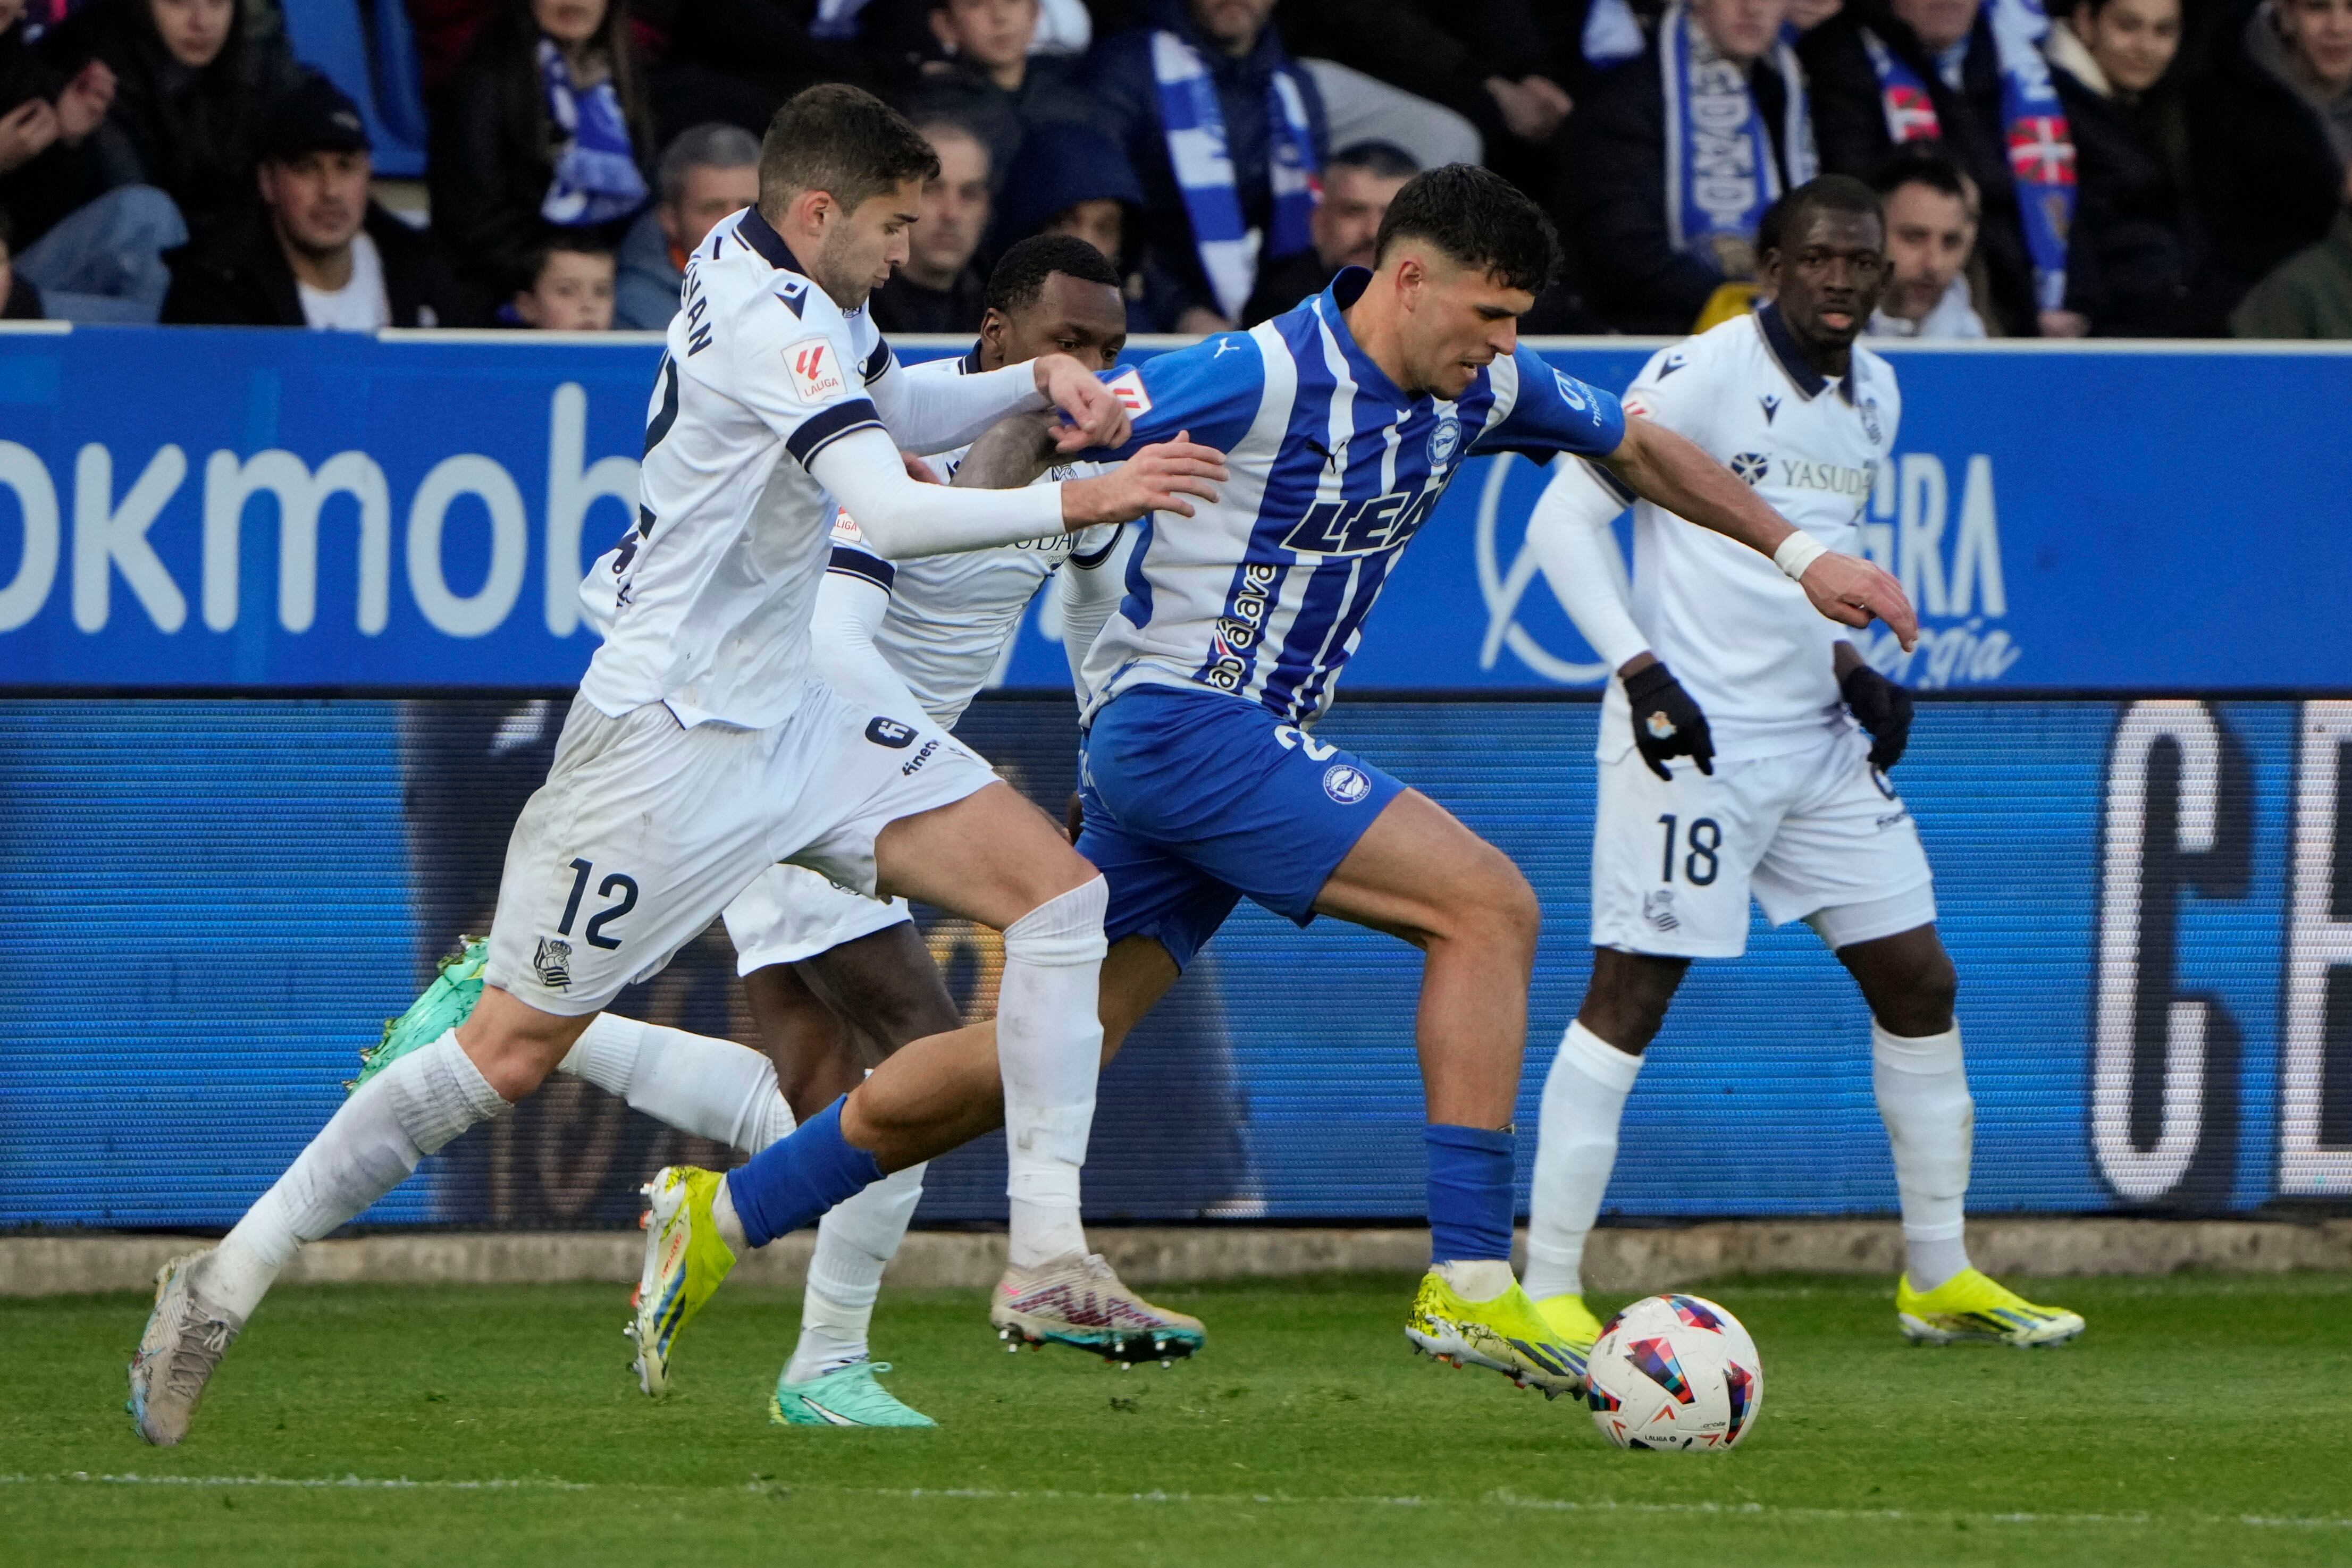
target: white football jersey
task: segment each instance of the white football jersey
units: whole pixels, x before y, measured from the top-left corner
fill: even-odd
[[[1121,526],[1097,527],[1075,535],[1064,533],[996,548],[888,562],[871,552],[852,517],[835,509],[829,570],[875,582],[890,594],[890,602],[874,641],[887,662],[934,720],[951,729],[977,694],[990,685],[1008,654],[1024,613],[1038,591],[1066,561],[1082,570],[1103,570],[1116,551]],[[980,371],[976,348],[971,354],[906,367],[908,376],[953,376]],[[1038,483],[1087,476],[1103,471],[1102,463],[1057,464]],[[944,481],[951,481],[969,447],[928,459]]]
[[[890,351],[864,308],[845,314],[803,270],[755,207],[719,222],[688,260],[649,408],[636,527],[594,565],[581,587],[589,619],[605,633],[580,688],[584,698],[614,717],[650,702],[667,703],[683,725],[712,720],[759,729],[782,722],[796,706],[810,658],[808,624],[828,557],[831,503],[807,467],[825,446],[854,431],[884,427],[867,387],[894,370]]]
[[[1783,517],[1832,549],[1861,555],[1863,512],[1896,435],[1901,399],[1887,361],[1856,343],[1847,376],[1832,384],[1814,371],[1769,305],[1655,354],[1624,394],[1625,411],[1683,434],[1753,486]],[[1769,558],[1643,500],[1634,505],[1631,613],[1650,645],[1706,713],[1718,757],[1761,758],[1804,749],[1852,727],[1834,674],[1832,647],[1848,631],[1825,618]],[[1601,756],[1614,757],[1632,746],[1630,714],[1621,683],[1612,679],[1601,727]],[[1623,503],[1635,498],[1604,468],[1585,469]]]

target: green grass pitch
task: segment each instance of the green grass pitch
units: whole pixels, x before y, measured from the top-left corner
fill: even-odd
[[[123,1364],[145,1309],[130,1295],[0,1302],[10,1357],[0,1437],[0,1560],[15,1563],[467,1564],[1067,1563],[1357,1565],[1360,1563],[2121,1564],[2352,1563],[2352,1407],[2345,1328],[2352,1275],[2064,1281],[2028,1291],[2084,1312],[2088,1335],[2059,1351],[1909,1347],[1896,1336],[1886,1282],[1780,1277],[1706,1286],[1755,1332],[1766,1364],[1766,1405],[1750,1440],[1727,1455],[1622,1453],[1604,1445],[1582,1407],[1410,1356],[1401,1333],[1410,1281],[1315,1279],[1155,1291],[1207,1319],[1210,1347],[1195,1363],[1121,1372],[1071,1352],[1003,1353],[975,1293],[885,1294],[875,1343],[901,1367],[888,1385],[942,1423],[929,1433],[779,1429],[767,1423],[764,1396],[796,1325],[796,1301],[746,1291],[720,1296],[683,1342],[671,1400],[646,1401],[627,1372],[622,1291],[605,1288],[290,1288],[273,1296],[227,1361],[185,1446],[144,1448],[122,1415]]]

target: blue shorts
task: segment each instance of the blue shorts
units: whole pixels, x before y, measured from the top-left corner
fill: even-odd
[[[1244,895],[1305,926],[1326,882],[1375,819],[1406,787],[1384,771],[1285,724],[1253,702],[1213,692],[1147,685],[1124,692],[1097,714],[1082,742],[1080,766],[1084,828],[1076,848],[1107,876],[1109,897],[1105,933],[1111,942],[1137,934],[1157,938],[1182,969]]]

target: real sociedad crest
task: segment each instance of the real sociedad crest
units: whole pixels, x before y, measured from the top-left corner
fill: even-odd
[[[1457,454],[1461,444],[1461,431],[1458,420],[1450,414],[1441,418],[1430,434],[1428,448],[1428,460],[1432,470],[1444,470]]]

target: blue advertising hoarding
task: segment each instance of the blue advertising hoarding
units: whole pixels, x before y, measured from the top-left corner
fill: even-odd
[[[544,768],[590,641],[572,597],[580,565],[627,523],[654,346],[643,341],[83,329],[0,336],[0,1225],[218,1226],[231,1221],[333,1110],[343,1077],[455,935],[486,922],[508,826]],[[1874,658],[1946,699],[1927,706],[1897,777],[1935,861],[1979,1108],[1977,1209],[2223,1211],[2352,1197],[2352,862],[2337,787],[2352,725],[2352,651],[2342,633],[2352,452],[2331,428],[2352,398],[2352,355],[1990,348],[1901,351],[1906,422],[1866,509],[1871,550],[1911,588],[1927,633],[1907,659],[1871,633]],[[1411,1218],[1422,1204],[1410,949],[1327,921],[1303,934],[1246,904],[1108,1074],[1087,1191],[1097,1218]],[[1584,984],[1596,668],[1522,549],[1540,470],[1510,458],[1468,465],[1391,583],[1325,731],[1440,799],[1525,867],[1545,907],[1521,1123],[1532,1127],[1544,1067]],[[1871,1097],[1864,1014],[1809,931],[1759,929],[1744,961],[1698,966],[1632,1100],[1611,1210],[1633,1217],[1889,1211],[1893,1181]],[[663,1162],[722,1158],[568,1081],[455,1145],[368,1216],[371,1223],[620,1224],[635,1218],[634,1184]],[[976,706],[963,730],[1044,804],[1058,806],[1076,743],[1046,595],[1005,667],[1010,694]],[[708,1032],[754,1039],[722,935],[713,932],[619,1009]],[[934,1166],[922,1218],[937,1223],[1002,1215],[1002,1148],[983,1143]],[[988,932],[935,920],[925,930],[961,1000],[986,1010],[999,954]],[[1622,385],[1643,350],[1585,342],[1546,350],[1598,384]]]
[[[593,645],[573,594],[583,569],[634,517],[635,463],[658,345],[465,334],[341,334],[80,329],[66,334],[0,334],[0,686],[557,687],[575,682]],[[1873,657],[1919,685],[2031,691],[2352,687],[2352,641],[2331,632],[2352,592],[2352,551],[2332,547],[2352,517],[2352,449],[2336,428],[2352,399],[2352,353],[1992,348],[1899,350],[1906,421],[1866,510],[1871,551],[1906,582],[1929,633],[1907,658],[1874,632]],[[1536,690],[1593,685],[1601,674],[1540,580],[1522,538],[1542,470],[1518,458],[1468,464],[1395,574],[1347,679],[1351,689]],[[1625,385],[1645,351],[1585,340],[1546,348],[1566,370],[1606,387]],[[1010,685],[1058,685],[1065,667],[1041,603],[1005,671]]]

